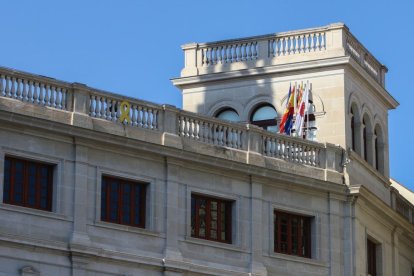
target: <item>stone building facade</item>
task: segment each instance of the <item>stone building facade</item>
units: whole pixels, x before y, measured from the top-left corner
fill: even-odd
[[[414,270],[414,207],[410,192],[397,183],[391,185],[388,157],[388,111],[399,105],[385,88],[386,67],[377,61],[342,23],[323,27],[226,41],[183,45],[185,64],[180,77],[171,81],[183,92],[183,110],[169,105],[159,105],[92,88],[78,83],[70,83],[6,68],[0,69],[0,275],[320,275],[412,275]],[[287,90],[295,83],[311,84],[312,123],[308,119],[307,139],[278,134],[272,128],[258,124],[263,119],[258,112],[275,112],[275,123],[279,122],[287,100]]]

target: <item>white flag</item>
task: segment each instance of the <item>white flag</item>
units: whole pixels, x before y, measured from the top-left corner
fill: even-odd
[[[303,127],[305,116],[306,112],[307,114],[309,103],[309,83],[305,86],[305,90],[300,103],[298,112],[297,112],[296,116],[295,125],[295,129],[298,137],[301,137],[303,132]]]

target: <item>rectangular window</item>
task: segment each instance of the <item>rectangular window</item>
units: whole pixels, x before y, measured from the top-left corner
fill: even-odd
[[[53,165],[32,161],[9,157],[5,157],[4,176],[4,183],[3,202],[9,204],[49,211],[53,210],[52,209],[53,170]]]
[[[138,227],[145,228],[146,189],[146,184],[108,176],[103,176],[101,186],[101,220],[103,221]]]
[[[278,211],[274,210],[274,252],[280,253],[299,256],[304,257],[311,258],[311,218],[283,212]]]
[[[376,268],[377,263],[376,256],[376,244],[370,240],[368,238],[367,243],[367,265],[368,275],[372,276],[376,276],[377,275]]]
[[[198,195],[191,195],[191,236],[193,237],[227,243],[231,243],[232,227],[231,223],[232,221],[232,201],[214,198]]]

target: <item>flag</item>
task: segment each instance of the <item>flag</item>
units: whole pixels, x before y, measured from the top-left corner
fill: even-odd
[[[305,90],[301,98],[301,100],[298,111],[296,115],[295,125],[295,129],[298,137],[302,136],[303,130],[303,126],[305,115],[305,114],[308,110],[309,94],[309,84],[305,86]]]
[[[285,111],[282,117],[279,127],[279,133],[285,133],[290,134],[290,131],[292,126],[292,122],[294,110],[295,102],[294,103],[295,95],[295,87],[292,88],[290,85],[289,90]]]

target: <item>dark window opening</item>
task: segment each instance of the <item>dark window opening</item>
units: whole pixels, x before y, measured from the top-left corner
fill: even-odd
[[[278,211],[274,210],[274,252],[280,253],[299,256],[304,257],[311,258],[311,218]]]
[[[232,203],[231,201],[214,198],[198,195],[191,195],[191,236],[198,238],[226,243],[232,243]]]
[[[352,150],[354,151],[356,150],[355,137],[355,115],[354,117],[353,109],[351,109],[351,132],[352,146]]]
[[[376,244],[370,240],[368,238],[367,243],[367,262],[368,274],[372,276],[376,276],[377,275],[376,268],[376,262],[377,264],[376,255]]]
[[[101,220],[103,221],[120,224],[144,228],[145,224],[146,190],[146,184],[113,177],[105,176],[102,177],[101,192]]]
[[[364,154],[364,160],[367,161],[368,161],[368,152],[367,154],[368,150],[367,145],[368,145],[367,140],[367,128],[366,123],[364,118],[363,121],[363,138]]]
[[[49,211],[53,210],[52,209],[53,172],[53,165],[32,161],[9,157],[5,157],[4,178],[4,185],[3,202],[9,204]]]

